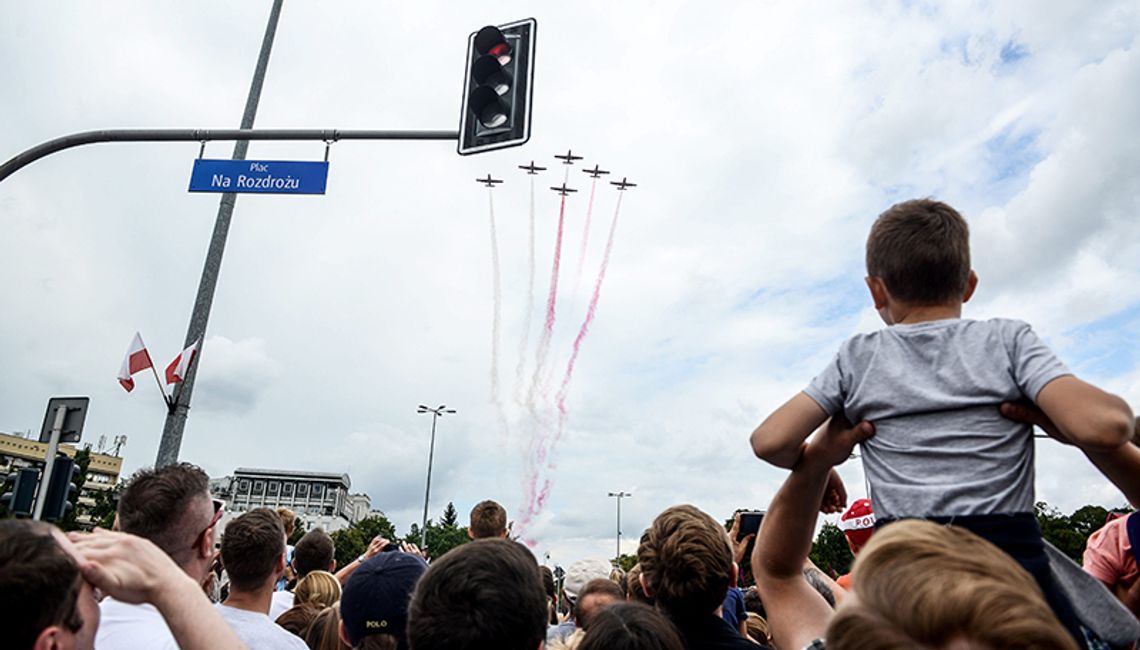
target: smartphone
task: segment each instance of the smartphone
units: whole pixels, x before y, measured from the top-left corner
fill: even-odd
[[[736,541],[740,541],[750,535],[755,535],[758,531],[765,513],[762,511],[744,511],[740,513],[740,526],[737,535]]]

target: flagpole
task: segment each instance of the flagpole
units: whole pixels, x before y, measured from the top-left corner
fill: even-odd
[[[169,411],[172,405],[171,401],[166,392],[162,384],[152,360],[151,361],[150,366],[158,386],[163,396],[164,401]],[[147,355],[150,359],[149,351],[148,351]]]

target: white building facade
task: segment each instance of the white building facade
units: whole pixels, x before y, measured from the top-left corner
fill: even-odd
[[[370,498],[365,494],[350,493],[351,481],[347,474],[251,468],[237,468],[232,476],[211,480],[211,495],[226,502],[226,512],[223,518],[223,523],[251,509],[263,507],[274,509],[284,507],[293,511],[304,523],[306,531],[318,526],[328,532],[345,528],[369,515],[371,510]]]

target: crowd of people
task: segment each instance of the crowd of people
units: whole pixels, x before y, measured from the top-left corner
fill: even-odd
[[[750,437],[755,456],[791,471],[770,503],[757,535],[743,534],[739,513],[730,530],[693,504],[662,510],[640,537],[635,567],[625,573],[606,560],[585,558],[570,565],[560,584],[526,547],[510,539],[506,509],[492,500],[474,506],[468,529],[473,540],[429,561],[422,549],[376,537],[360,557],[338,568],[333,539],[318,527],[289,547],[293,513],[254,508],[217,530],[225,505],[210,498],[206,473],[186,462],[138,471],[119,498],[114,530],[67,534],[39,521],[0,521],[0,610],[5,618],[5,647],[118,650],[177,648],[464,650],[676,650],[844,648],[1132,648],[1140,637],[1140,513],[1116,517],[1089,538],[1082,568],[1044,541],[1033,514],[1033,426],[1080,450],[1134,506],[1140,505],[1140,421],[1123,400],[1077,379],[1022,321],[961,319],[961,308],[975,290],[966,223],[952,208],[934,200],[899,203],[878,217],[867,241],[867,284],[887,328],[850,338],[822,373],[760,424]],[[836,514],[857,559],[849,576],[831,576],[812,564],[808,557],[820,513]],[[859,445],[870,488],[870,497],[851,503],[836,469]],[[754,584],[743,584],[749,562]]]

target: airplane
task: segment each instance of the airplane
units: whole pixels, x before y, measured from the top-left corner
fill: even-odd
[[[633,183],[627,182],[627,178],[623,177],[622,181],[618,182],[610,182],[611,185],[616,185],[619,191],[623,191],[630,187],[636,187],[637,185]]]
[[[608,174],[611,172],[603,170],[600,170],[599,165],[596,164],[593,169],[583,169],[582,172],[589,174],[593,178],[598,178],[602,175]]]
[[[537,171],[544,171],[547,169],[545,167],[541,167],[535,166],[533,159],[529,165],[522,165],[518,166],[519,169],[526,170],[528,175],[537,175]]]
[[[568,195],[568,193],[576,192],[576,189],[569,188],[564,184],[559,187],[551,187],[550,189],[556,192],[564,197]]]
[[[489,173],[486,178],[479,178],[475,179],[477,182],[485,184],[489,188],[493,188],[495,184],[501,183],[504,181],[497,179],[493,179]]]
[[[563,161],[563,164],[570,165],[574,164],[573,161],[584,159],[580,156],[576,156],[572,154],[572,150],[568,150],[567,155],[555,155],[554,157]]]

